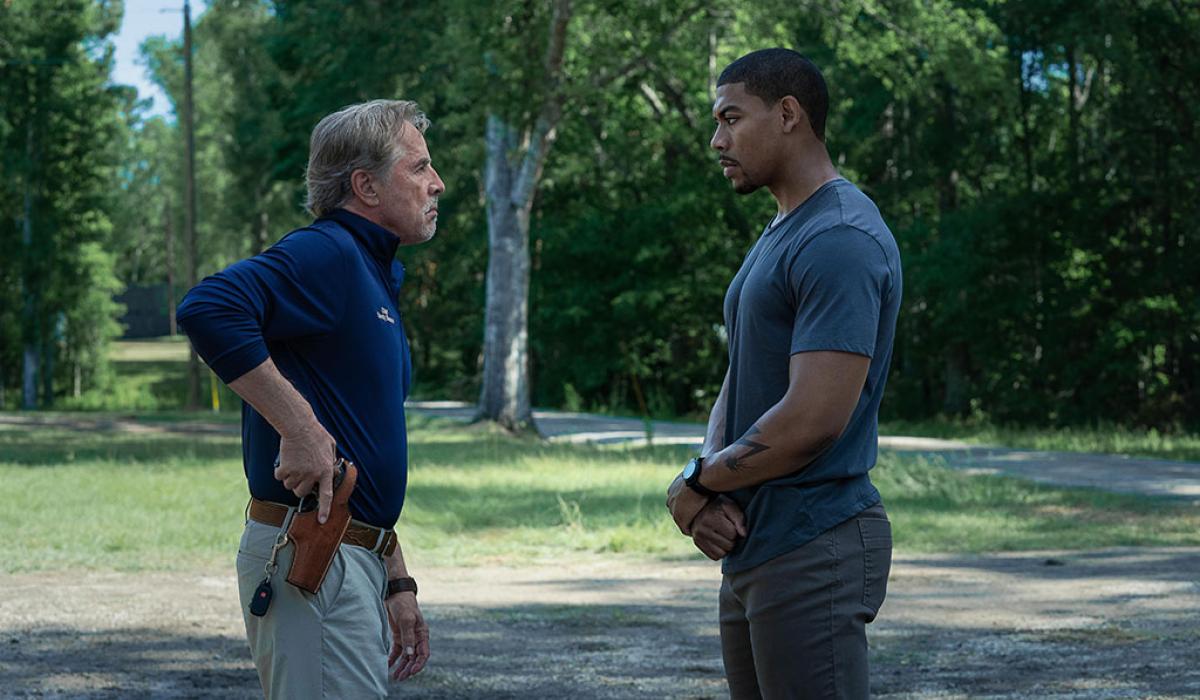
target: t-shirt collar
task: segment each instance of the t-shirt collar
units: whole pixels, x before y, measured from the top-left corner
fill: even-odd
[[[339,207],[321,218],[331,219],[341,224],[350,231],[361,244],[380,262],[386,265],[390,264],[394,259],[399,245],[399,240],[396,235],[383,227],[359,215]]]
[[[844,178],[838,176],[824,183],[803,201],[778,219],[774,219],[768,223],[764,230],[764,234],[770,232],[780,229],[781,225],[793,217],[798,212],[804,209],[811,203],[817,199],[817,195],[841,182],[845,182]]]

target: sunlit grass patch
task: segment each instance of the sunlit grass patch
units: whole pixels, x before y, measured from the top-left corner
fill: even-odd
[[[573,557],[702,557],[674,527],[663,505],[665,488],[690,454],[685,447],[576,446],[513,438],[494,430],[464,427],[418,417],[411,420],[409,493],[398,529],[406,552],[415,566],[562,560]],[[56,569],[183,569],[232,566],[247,496],[237,434],[132,433],[10,426],[0,432],[0,477],[11,497],[0,501],[0,557],[4,571]],[[1173,501],[1046,486],[1011,478],[963,473],[926,460],[885,453],[872,476],[884,496],[900,551],[965,552],[1035,549],[1085,549],[1117,545],[1200,545],[1200,509]]]

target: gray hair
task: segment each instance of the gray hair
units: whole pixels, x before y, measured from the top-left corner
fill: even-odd
[[[380,178],[385,178],[392,167],[404,154],[396,143],[407,123],[424,133],[430,122],[414,101],[380,99],[348,106],[323,118],[313,130],[310,142],[310,155],[306,172],[307,199],[306,208],[313,217],[321,217],[345,203],[352,195],[351,174],[356,170],[365,170]]]

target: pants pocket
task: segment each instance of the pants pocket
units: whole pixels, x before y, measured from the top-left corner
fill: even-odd
[[[881,606],[886,595],[887,580],[890,570],[892,551],[892,536],[890,523],[887,519],[873,518],[858,519],[859,528],[863,546],[864,568],[863,605],[871,612],[867,622],[873,621]]]

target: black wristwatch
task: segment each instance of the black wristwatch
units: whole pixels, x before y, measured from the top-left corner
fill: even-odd
[[[699,481],[703,465],[703,457],[697,457],[689,461],[683,470],[682,475],[687,486],[700,494],[710,498],[717,496],[718,493],[702,485]]]
[[[388,580],[385,598],[389,597],[395,594],[403,592],[412,592],[415,596],[418,591],[418,587],[414,578],[410,577],[402,577]]]

